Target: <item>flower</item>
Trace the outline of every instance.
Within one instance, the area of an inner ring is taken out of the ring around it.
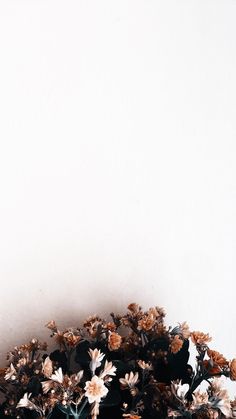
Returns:
[[[149,370],[149,371],[153,369],[152,365],[149,363],[144,362],[146,361],[140,360],[137,362],[139,366],[142,370]]]
[[[117,333],[115,332],[113,332],[109,334],[108,341],[108,346],[111,351],[116,350],[118,350],[120,348],[122,340],[122,337]]]
[[[231,417],[231,405],[229,397],[229,395],[226,389],[223,389],[221,385],[222,381],[220,378],[216,377],[212,380],[211,387],[211,396],[209,399],[210,404],[213,409],[218,409],[227,417]]]
[[[213,362],[213,363],[222,368],[228,366],[228,361],[225,359],[223,355],[216,351],[208,349],[207,353],[210,359],[211,358]]]
[[[114,376],[116,375],[116,370],[118,369],[114,366],[113,366],[112,362],[109,362],[106,360],[103,371],[101,373],[99,376],[100,378],[104,379],[105,377]],[[106,381],[110,381],[112,380],[111,378],[107,378]]]
[[[183,345],[183,340],[177,335],[175,335],[171,342],[170,347],[170,349],[173,354],[177,354],[175,353],[179,352]]]
[[[57,328],[56,324],[54,320],[52,320],[48,322],[45,326],[46,327],[50,330],[55,331],[57,330]]]
[[[182,322],[184,323],[179,324],[180,333],[184,339],[188,339],[190,337],[191,333],[189,329],[189,327],[187,323],[186,322]]]
[[[42,372],[44,376],[48,378],[52,375],[53,371],[53,366],[52,362],[48,356],[43,363],[42,368]]]
[[[127,414],[125,414],[121,415],[125,418],[130,419],[141,419],[141,416],[139,416],[135,414],[129,414],[131,413]]]
[[[138,381],[139,375],[137,371],[135,374],[131,371],[130,373],[126,373],[125,376],[125,378],[120,378],[119,381],[121,384],[123,388],[130,387],[128,388],[133,388]]]
[[[231,380],[234,380],[235,382],[236,378],[236,359],[233,359],[230,363],[230,376]]]
[[[30,407],[31,403],[32,403],[29,399],[29,398],[31,395],[32,394],[25,393],[23,397],[24,398],[21,398],[17,405],[17,408],[26,408]]]
[[[128,305],[128,310],[135,314],[138,313],[139,309],[140,311],[140,307],[139,305],[135,303],[132,303]]]
[[[191,333],[191,338],[192,342],[196,345],[205,345],[213,339],[208,335],[210,334],[204,334],[204,333],[197,331],[195,331]]]
[[[104,385],[104,381],[100,378],[98,376],[94,375],[91,380],[92,381],[87,381],[85,384],[85,395],[88,399],[89,403],[100,403],[101,399],[105,397],[107,395],[108,391],[107,387]]]
[[[48,393],[52,388],[53,390],[53,388],[55,384],[52,380],[49,380],[41,382],[42,387],[43,391],[44,394]]]
[[[143,316],[143,318],[138,321],[138,329],[141,330],[147,331],[151,330],[155,323],[155,316],[152,314],[154,313],[150,313]]]
[[[31,395],[32,394],[25,393],[23,397],[24,398],[21,398],[16,407],[17,408],[27,408],[31,410],[36,410],[34,411],[40,412],[40,409],[32,402],[29,399]]]
[[[5,377],[4,375],[5,380],[10,380],[10,378],[13,382],[16,378],[16,371],[12,363],[11,363],[9,368],[6,370]]]
[[[90,365],[90,369],[93,375],[94,373],[95,375],[95,370],[101,366],[101,362],[103,359],[105,355],[102,353],[96,347],[93,351],[90,347],[89,352],[88,350],[91,360]]]
[[[172,392],[180,398],[180,399],[184,399],[185,396],[189,390],[189,384],[182,384],[181,380],[180,382],[172,382],[171,385]]]
[[[69,330],[63,334],[63,336],[67,344],[72,347],[76,346],[79,341],[81,340],[81,336],[78,334],[76,334],[72,331],[74,330]],[[78,333],[77,331],[76,333]]]
[[[55,373],[51,375],[50,379],[53,381],[58,383],[61,384],[63,383],[63,380],[64,376],[63,378],[62,368],[60,368],[56,371],[55,372]]]
[[[206,392],[200,392],[200,390],[197,390],[192,394],[193,400],[191,407],[193,409],[197,409],[203,405],[207,405],[209,400],[208,393]]]

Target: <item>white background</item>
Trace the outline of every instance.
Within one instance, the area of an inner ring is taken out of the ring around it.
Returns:
[[[130,301],[137,301],[146,308],[155,304],[164,306],[168,313],[168,324],[187,320],[192,328],[208,332],[215,337],[212,346],[231,358],[236,355],[235,312],[236,240],[236,80],[236,2],[227,0],[170,1],[148,0],[90,1],[0,0],[0,149],[0,195],[1,359],[10,347],[36,335],[45,338],[44,323],[53,318],[63,325],[78,325],[89,312],[107,313],[123,309]]]

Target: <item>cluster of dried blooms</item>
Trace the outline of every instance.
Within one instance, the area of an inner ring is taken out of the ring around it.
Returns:
[[[36,338],[27,344],[16,347],[8,355],[8,367],[0,371],[0,389],[3,395],[0,411],[0,417],[53,419],[54,418],[130,419],[167,418],[208,418],[215,419],[236,417],[236,401],[230,401],[227,391],[222,387],[221,376],[236,380],[236,359],[228,360],[217,351],[210,349],[208,345],[211,340],[208,334],[196,331],[190,331],[186,323],[179,324],[174,328],[167,328],[164,323],[165,314],[162,308],[156,307],[144,312],[138,304],[129,304],[127,313],[122,316],[111,313],[111,321],[106,321],[97,316],[91,316],[85,322],[82,328],[70,328],[62,332],[53,320],[46,325],[59,347],[48,355],[46,344],[41,344]],[[189,364],[189,345],[191,341],[196,352],[196,369]],[[202,382],[207,382],[206,389],[202,390]]]

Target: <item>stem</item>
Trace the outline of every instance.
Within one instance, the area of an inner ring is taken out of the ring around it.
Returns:
[[[79,418],[86,405],[88,401],[87,398],[82,405],[78,413],[78,416],[77,417]]]

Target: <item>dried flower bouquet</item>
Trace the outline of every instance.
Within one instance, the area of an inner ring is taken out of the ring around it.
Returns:
[[[221,375],[236,381],[236,358],[229,361],[217,351],[210,349],[208,345],[211,340],[208,334],[195,331],[191,332],[187,324],[183,323],[173,328],[167,328],[164,323],[165,314],[162,308],[156,307],[144,312],[138,304],[130,304],[125,315],[111,314],[111,321],[106,321],[97,316],[91,316],[85,322],[82,328],[69,328],[64,331],[59,330],[55,322],[51,321],[46,325],[59,348],[47,355],[47,345],[39,343],[38,339],[32,339],[29,343],[14,348],[8,355],[8,367],[0,371],[0,389],[3,395],[0,411],[0,417],[23,418],[38,418],[113,419],[124,418],[128,419],[169,418],[229,418],[236,417],[236,401],[231,401],[226,390],[222,388]],[[191,340],[196,350],[196,369],[189,364],[189,344]],[[207,383],[207,389],[202,391],[201,382]]]

